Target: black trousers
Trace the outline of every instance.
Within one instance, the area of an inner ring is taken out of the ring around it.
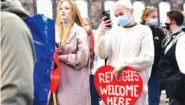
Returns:
[[[170,98],[169,101],[169,105],[181,105],[180,102],[179,102],[175,99],[174,98]]]
[[[99,105],[99,102],[100,96],[99,96],[97,91],[96,90],[94,83],[94,75],[90,75],[90,89],[91,101],[91,105]]]

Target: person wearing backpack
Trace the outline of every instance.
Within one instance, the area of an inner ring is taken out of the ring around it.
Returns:
[[[28,17],[29,16],[23,8],[19,0],[1,0],[1,32],[0,36],[1,44],[1,105],[33,105],[34,94],[33,77],[33,73],[35,61],[35,56],[33,42],[31,34],[28,27],[27,26],[24,22],[24,19]]]

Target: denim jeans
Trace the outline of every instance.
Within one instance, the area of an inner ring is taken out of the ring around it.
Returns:
[[[148,96],[149,105],[159,105],[160,101],[161,89],[160,88],[159,81],[157,76],[151,76],[148,83],[148,93],[149,91]]]
[[[94,83],[94,75],[90,75],[90,89],[91,101],[91,105],[99,105],[99,102],[100,96],[99,96],[97,91],[96,90]]]

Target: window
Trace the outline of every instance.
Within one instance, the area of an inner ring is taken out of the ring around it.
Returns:
[[[37,12],[38,14],[42,14],[47,17],[52,19],[53,18],[52,11],[52,4],[51,0],[37,0]]]
[[[88,18],[88,7],[87,9],[88,5],[87,2],[83,0],[77,0],[75,1],[80,11],[82,18]]]
[[[138,23],[140,23],[141,19],[141,16],[143,9],[144,11],[145,5],[143,2],[139,1],[136,1],[133,3],[134,13],[134,21]]]
[[[111,18],[112,21],[114,26],[117,26],[116,16],[115,18],[113,11],[113,8],[116,2],[112,1],[106,1],[104,4],[104,9],[106,10],[110,10],[110,14]]]
[[[167,12],[170,11],[170,7],[171,8],[169,3],[167,2],[160,2],[159,6],[160,16],[160,24],[161,26],[165,26],[165,24],[167,16]]]

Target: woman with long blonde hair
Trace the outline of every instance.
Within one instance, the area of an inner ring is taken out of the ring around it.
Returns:
[[[78,9],[75,3],[71,0],[61,0],[58,4],[57,12],[56,25],[56,30],[57,34],[56,35],[56,41],[58,44],[59,56],[61,68],[60,80],[57,93],[57,99],[58,105],[88,105],[90,104],[89,83],[89,69],[88,65],[89,51],[87,39],[87,34],[84,28],[83,22]]]
[[[142,19],[141,24],[146,25],[147,25],[151,28],[153,36],[155,54],[154,59],[154,63],[152,67],[152,71],[151,76],[148,83],[148,90],[149,98],[148,96],[149,105],[159,105],[160,101],[161,87],[160,89],[159,81],[157,73],[157,67],[161,57],[162,57],[164,52],[163,51],[162,47],[161,46],[162,40],[163,40],[165,36],[163,31],[158,27],[158,17],[157,8],[156,8],[152,6],[149,6],[145,8],[142,13],[141,19],[141,21]]]

